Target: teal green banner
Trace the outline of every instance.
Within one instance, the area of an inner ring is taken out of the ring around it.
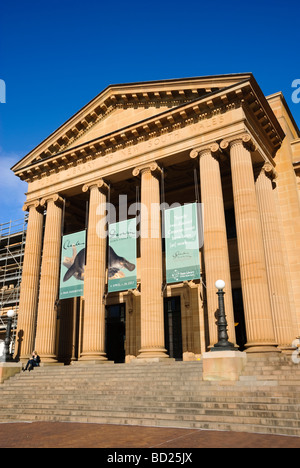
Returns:
[[[59,298],[64,299],[83,296],[84,286],[85,252],[86,254],[86,231],[82,231],[80,232],[64,236],[63,236],[62,241],[61,268]]]
[[[124,291],[137,288],[137,271],[136,267],[137,263],[136,236],[136,218],[124,221],[123,221],[109,225],[109,242],[108,265],[108,291],[109,293],[113,292]]]
[[[165,225],[166,259],[166,279],[168,284],[173,283],[177,283],[201,278],[199,248],[198,219],[198,204],[196,203],[169,209],[165,211]]]

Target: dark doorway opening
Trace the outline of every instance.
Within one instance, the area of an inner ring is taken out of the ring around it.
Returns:
[[[126,323],[125,325],[126,317],[126,304],[117,304],[119,305],[106,306],[106,352],[108,360],[117,363],[125,363],[125,343]]]
[[[245,350],[245,345],[247,342],[247,338],[245,321],[244,312],[242,289],[238,288],[239,289],[233,289],[232,292],[233,299],[234,315],[235,324],[236,340],[238,346],[241,351]]]
[[[164,314],[165,336],[165,346],[171,359],[174,358],[177,360],[182,360],[183,356],[182,337],[181,307],[181,302],[180,297],[175,297],[171,298],[166,298],[164,301]]]

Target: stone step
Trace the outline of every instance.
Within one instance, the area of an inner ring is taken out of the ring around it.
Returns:
[[[129,410],[128,411],[116,410],[86,410],[74,409],[70,410],[66,409],[53,408],[49,409],[45,408],[41,409],[33,407],[32,408],[24,409],[15,415],[13,415],[9,412],[2,409],[0,412],[0,419],[3,420],[33,421],[42,420],[48,420],[49,417],[57,421],[78,421],[78,418],[85,419],[86,422],[102,421],[104,417],[107,420],[117,418],[125,424],[130,420],[146,420],[155,421],[156,425],[162,420],[170,422],[168,425],[176,425],[181,421],[187,422],[194,427],[198,426],[201,427],[207,423],[213,424],[224,423],[229,424],[232,428],[235,424],[260,426],[269,427],[275,427],[279,431],[285,428],[293,429],[295,434],[297,431],[300,436],[300,421],[293,419],[280,419],[272,417],[272,415],[260,416],[248,414],[240,414],[233,417],[232,413],[228,414],[214,412],[202,414],[181,414],[166,412],[166,413],[150,411],[148,413]]]
[[[222,387],[216,385],[215,391],[222,392],[225,387],[228,395],[231,391],[235,391],[238,395],[247,392],[251,393],[256,392],[261,392],[268,396],[271,391],[274,396],[292,396],[296,393],[300,392],[300,385],[293,385],[293,382],[280,382],[271,380],[269,381],[251,382],[253,381],[238,382],[234,387],[230,385]],[[161,395],[159,394],[164,393],[175,396],[181,394],[187,396],[192,396],[197,393],[210,393],[214,386],[200,385],[192,385],[186,384],[182,385],[154,384],[145,385],[142,383],[133,383],[127,386],[124,382],[122,386],[122,394],[140,393]],[[21,385],[14,385],[6,388],[10,394],[21,392],[29,393],[33,392],[40,393],[44,393],[48,391],[59,391],[72,392],[76,389],[88,392],[94,392],[98,390],[120,394],[120,387],[113,385],[97,385],[97,383],[80,382],[76,385],[75,383],[71,384],[59,384],[55,385],[50,383],[41,385],[28,385],[26,389]],[[4,388],[0,394],[5,394]]]
[[[30,373],[23,373],[16,376],[15,382],[26,380],[28,382],[33,381],[37,382],[58,380],[61,381],[76,381],[80,379],[91,380],[95,378],[99,381],[104,382],[108,380],[112,382],[137,380],[137,376],[133,374],[131,375],[116,375],[112,376],[92,374],[63,374],[60,376],[50,375],[45,373],[41,374],[37,370]],[[296,375],[291,373],[267,372],[253,373],[255,372],[244,372],[240,379],[243,380],[248,377],[255,377],[259,380],[266,380],[270,379],[283,380],[287,379],[300,382],[300,375]],[[202,380],[202,372],[192,374],[192,376],[179,374],[169,375],[164,374],[160,375],[141,375],[144,381],[152,382],[154,377],[155,378],[160,381],[174,382],[178,381],[185,381],[188,377],[188,381],[195,382]]]
[[[94,416],[102,415],[107,416],[116,414],[125,418],[130,417],[136,417],[143,418],[147,415],[156,419],[162,417],[165,419],[188,419],[194,421],[204,421],[208,420],[213,421],[215,420],[220,421],[230,422],[234,413],[234,410],[203,409],[196,412],[191,410],[172,411],[168,408],[157,409],[151,408],[118,407],[92,408],[83,407],[79,408],[75,405],[66,408],[60,407],[53,407],[53,405],[43,405],[43,408],[39,408],[34,403],[22,404],[20,408],[15,408],[15,415],[27,415],[34,418],[35,415],[44,414],[54,415],[61,417],[72,415],[76,415],[83,416],[84,414]],[[275,419],[273,412],[242,410],[235,417],[235,422],[240,422],[246,419],[258,424],[270,424],[270,421]],[[291,413],[279,413],[279,418],[276,418],[276,424],[286,426],[286,420],[291,427],[300,427],[300,420],[291,418]],[[0,417],[4,415],[12,415],[8,408],[0,408]]]
[[[87,418],[86,416],[81,417],[77,416],[76,418],[72,417],[64,419],[64,422],[91,423],[104,425],[106,424],[143,426],[152,427],[163,427],[207,430],[222,431],[243,432],[291,436],[295,436],[299,437],[299,430],[294,428],[286,427],[267,426],[244,424],[216,422],[211,423],[207,422],[197,423],[189,421],[176,421],[175,425],[172,421],[166,420],[162,420],[127,418],[124,422],[124,419],[111,416],[107,418],[103,417],[91,417]],[[58,421],[56,416],[48,416],[46,419],[44,415],[40,418],[36,416],[35,421],[41,421],[56,422]],[[7,419],[0,419],[0,423],[8,423]],[[26,421],[25,417],[22,421]]]
[[[108,399],[113,402],[134,400],[139,401],[145,401],[147,404],[153,401],[157,404],[169,404],[173,402],[180,402],[183,404],[200,404],[212,402],[219,402],[249,404],[276,404],[297,405],[300,399],[292,393],[288,396],[282,396],[282,394],[274,395],[270,396],[270,394],[265,392],[248,392],[236,393],[232,392],[212,391],[210,393],[204,392],[191,393],[188,395],[178,392],[172,395],[170,394],[154,393],[150,391],[146,392],[133,392],[127,393],[116,391],[113,393],[110,391],[96,390],[92,392],[85,390],[87,389],[78,390],[68,393],[63,390],[53,392],[52,389],[42,394],[37,391],[32,391],[28,390],[16,393],[12,393],[8,390],[0,395],[3,406],[6,401],[16,403],[19,401],[26,401],[31,399],[35,399],[45,401],[56,401],[65,400],[66,402],[83,399],[86,401],[91,400],[100,400],[104,402]]]
[[[231,423],[217,422],[206,422],[176,421],[174,422],[169,420],[159,419],[152,419],[128,418],[125,420],[112,415],[108,417],[90,417],[85,416],[69,417],[64,417],[64,422],[90,423],[99,424],[132,425],[137,426],[158,427],[162,427],[211,430],[220,431],[245,432],[254,433],[271,434],[295,436],[300,436],[299,429],[288,427],[267,426],[247,424],[240,424],[233,421]],[[44,421],[55,422],[60,421],[57,417],[49,415],[46,417],[43,415],[40,417],[36,415],[34,421]],[[0,423],[5,423],[9,422],[6,418],[2,419],[0,417]],[[27,421],[25,416],[22,420]]]
[[[257,432],[300,436],[300,379],[299,368],[291,366],[288,357],[272,357],[255,359],[251,356],[239,382],[204,382],[202,378],[202,362],[144,365],[113,365],[109,364],[96,366],[43,367],[35,370],[31,373],[23,373],[11,379],[0,387],[1,408],[0,413],[0,422],[27,421],[56,421],[95,422],[105,424],[129,424],[155,426],[161,426]]]
[[[145,401],[140,403],[132,401],[131,403],[123,401],[118,404],[117,411],[122,412],[129,412],[133,413],[137,412],[161,414],[165,413],[181,415],[212,415],[233,416],[238,409],[240,417],[250,417],[292,419],[295,417],[299,420],[300,410],[294,406],[272,405],[262,405],[222,404],[204,403],[206,404],[156,404],[154,403],[145,405]],[[40,410],[38,405],[42,405],[42,411],[66,411],[66,415],[75,411],[107,411],[112,412],[116,411],[116,405],[108,401],[104,405],[103,401],[93,401],[75,400],[69,403],[66,410],[66,401],[42,401],[34,400],[34,402],[30,401],[26,402],[8,402],[0,408],[0,415],[8,410],[13,409],[16,415],[29,411],[31,415]]]

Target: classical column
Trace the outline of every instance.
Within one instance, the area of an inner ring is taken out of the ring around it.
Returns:
[[[41,254],[42,246],[44,210],[40,205],[39,201],[35,201],[25,205],[23,211],[29,211],[23,266],[18,319],[17,338],[18,344],[16,356],[22,361],[27,361],[34,349],[36,320],[37,314],[38,292],[39,287],[41,260]]]
[[[164,324],[164,308],[162,290],[163,277],[162,270],[162,246],[161,231],[160,190],[159,177],[161,172],[159,167],[156,162],[137,168],[132,172],[135,177],[141,174],[141,350],[138,359],[157,360],[168,358],[165,347]]]
[[[219,145],[215,143],[192,151],[190,156],[193,158],[200,156],[200,171],[201,201],[203,205],[204,213],[204,257],[206,280],[207,301],[209,325],[210,342],[210,346],[214,346],[218,339],[215,314],[218,309],[218,299],[215,284],[218,279],[223,279],[226,285],[225,290],[225,308],[228,324],[229,341],[236,343],[235,330],[230,268],[226,226],[220,167],[218,159]]]
[[[247,337],[247,352],[276,352],[276,345],[269,293],[262,231],[255,187],[251,153],[246,144],[251,143],[250,135],[235,136],[231,141],[223,141],[220,147],[224,149],[230,146],[230,153],[233,191],[236,222],[238,247],[241,277]]]
[[[106,277],[106,253],[107,233],[105,217],[108,187],[102,179],[82,187],[84,192],[90,191],[89,218],[88,225],[87,248],[86,263],[84,279],[84,309],[82,345],[80,361],[87,361],[99,363],[107,361],[105,349],[105,306],[104,301]]]
[[[266,259],[267,273],[268,278],[273,317],[275,332],[275,336],[280,348],[285,349],[290,348],[294,338],[294,333],[291,313],[287,279],[282,248],[278,217],[273,189],[273,180],[276,176],[273,166],[269,163],[265,163],[258,176],[256,182],[256,188],[262,228]]]
[[[56,336],[57,314],[56,302],[58,297],[61,245],[61,231],[63,207],[63,199],[56,194],[41,201],[42,206],[46,205],[47,209],[42,262],[37,324],[36,339],[35,347],[41,358],[42,362],[47,363],[54,363],[57,361],[56,350]]]

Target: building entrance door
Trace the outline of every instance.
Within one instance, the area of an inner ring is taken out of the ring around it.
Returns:
[[[164,301],[164,311],[165,333],[165,346],[171,359],[174,358],[177,360],[182,360],[183,356],[182,339],[181,309],[181,305],[180,296],[177,297],[167,298]]]
[[[234,316],[235,322],[236,342],[242,352],[245,348],[245,344],[247,343],[247,339],[245,322],[243,302],[242,289],[232,289],[233,298]]]
[[[126,304],[117,304],[119,305],[106,306],[106,352],[108,360],[117,363],[125,363],[125,332],[126,328],[125,324],[126,316]]]

